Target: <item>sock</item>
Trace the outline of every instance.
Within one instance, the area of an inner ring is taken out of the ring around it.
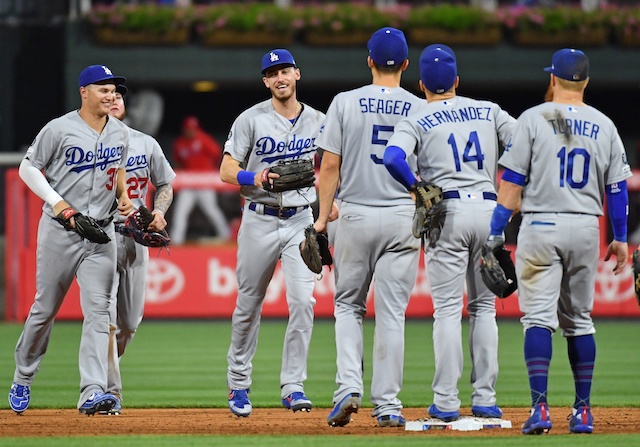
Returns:
[[[568,355],[574,378],[576,396],[573,407],[577,408],[581,406],[590,406],[590,396],[596,352],[596,346],[594,336],[591,334],[587,335],[574,337],[567,337]]]
[[[547,394],[549,366],[552,355],[552,335],[551,331],[545,328],[537,327],[531,327],[525,332],[524,351],[524,355],[528,373],[532,400],[532,407],[547,401]]]

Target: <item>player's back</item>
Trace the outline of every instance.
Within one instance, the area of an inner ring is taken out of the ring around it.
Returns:
[[[563,212],[601,215],[605,185],[624,180],[631,175],[622,143],[615,126],[609,118],[593,107],[587,106],[577,106],[548,102],[527,110],[519,117],[511,148],[500,160],[500,164],[517,172],[528,176],[521,212]]]
[[[490,192],[495,191],[495,181],[500,145],[507,146],[516,120],[491,101],[482,101],[459,96],[453,98],[442,101],[432,101],[398,127],[398,131],[406,134],[407,138],[418,141],[418,167],[421,178],[426,181],[434,181],[444,190],[465,190],[479,192],[483,191]],[[403,147],[402,140],[395,140]]]
[[[412,202],[404,187],[388,175],[382,162],[386,145],[394,130],[396,124],[427,102],[400,87],[388,88],[375,85],[368,85],[354,90],[340,93],[335,97],[328,111],[325,122],[317,141],[318,147],[341,156],[341,176],[338,197],[348,202],[374,206],[387,206]],[[415,170],[416,163],[414,154],[409,154],[408,161],[411,168]]]

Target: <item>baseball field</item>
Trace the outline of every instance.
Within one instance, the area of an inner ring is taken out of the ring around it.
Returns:
[[[331,428],[326,423],[335,384],[335,346],[332,320],[318,320],[314,329],[305,391],[316,407],[309,413],[290,413],[280,405],[279,378],[281,350],[285,321],[263,321],[254,368],[251,396],[254,410],[250,418],[237,418],[227,410],[226,355],[230,338],[230,321],[175,322],[144,321],[121,363],[124,385],[123,415],[82,417],[75,408],[79,393],[78,353],[81,325],[76,322],[56,322],[46,357],[32,387],[31,407],[19,417],[9,409],[6,397],[14,370],[13,351],[23,326],[19,324],[0,323],[0,391],[4,390],[0,402],[0,445],[39,446],[81,446],[92,445],[145,446],[216,446],[220,445],[265,446],[278,445],[310,447],[343,444],[353,447],[402,445],[493,446],[521,445],[558,446],[640,445],[640,355],[637,344],[640,322],[633,320],[596,320],[597,357],[592,397],[595,430],[592,435],[569,435],[567,418],[573,399],[573,383],[566,355],[566,343],[559,333],[554,335],[554,353],[550,374],[549,401],[554,428],[543,437],[526,437],[520,434],[520,426],[527,416],[530,399],[522,352],[522,329],[518,320],[500,320],[500,374],[497,385],[498,401],[504,412],[504,419],[512,421],[513,429],[486,429],[479,431],[435,430],[416,432],[393,428],[379,428],[370,413],[369,395],[373,322],[368,320],[365,325],[365,391],[363,406],[346,428]],[[432,403],[431,383],[434,367],[430,320],[412,320],[407,323],[404,387],[400,395],[407,420],[427,418],[425,408]],[[459,388],[463,415],[470,415],[469,353]]]

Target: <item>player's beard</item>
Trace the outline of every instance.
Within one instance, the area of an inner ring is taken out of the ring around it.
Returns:
[[[550,82],[548,86],[547,90],[545,94],[544,99],[545,102],[549,102],[553,101],[553,88],[551,82]]]
[[[283,103],[285,103],[290,99],[294,97],[296,92],[296,87],[295,83],[289,83],[288,87],[284,91],[280,90],[276,87],[270,88],[273,98]]]

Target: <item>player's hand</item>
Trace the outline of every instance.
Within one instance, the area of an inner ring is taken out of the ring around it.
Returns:
[[[161,212],[157,210],[152,210],[152,214],[154,218],[152,222],[148,225],[148,230],[152,232],[159,232],[165,229],[167,225],[167,223],[164,216]]]
[[[614,254],[616,258],[616,264],[613,270],[614,274],[617,275],[623,272],[625,268],[628,264],[628,245],[626,242],[622,242],[614,240],[610,243],[608,247],[607,254],[604,259],[604,261],[608,261]]]
[[[134,207],[133,203],[132,203],[127,194],[123,194],[118,200],[118,212],[120,215],[127,216],[133,211]]]
[[[325,233],[327,228],[327,226],[326,222],[319,220],[317,220],[313,225],[313,226],[317,233]]]
[[[62,200],[58,202],[52,207],[54,216],[55,216],[59,215],[61,211],[65,209],[70,207],[70,204],[65,201],[66,200]]]
[[[332,222],[339,218],[339,208],[335,200],[332,203],[332,208],[329,215],[328,220],[328,222]]]

